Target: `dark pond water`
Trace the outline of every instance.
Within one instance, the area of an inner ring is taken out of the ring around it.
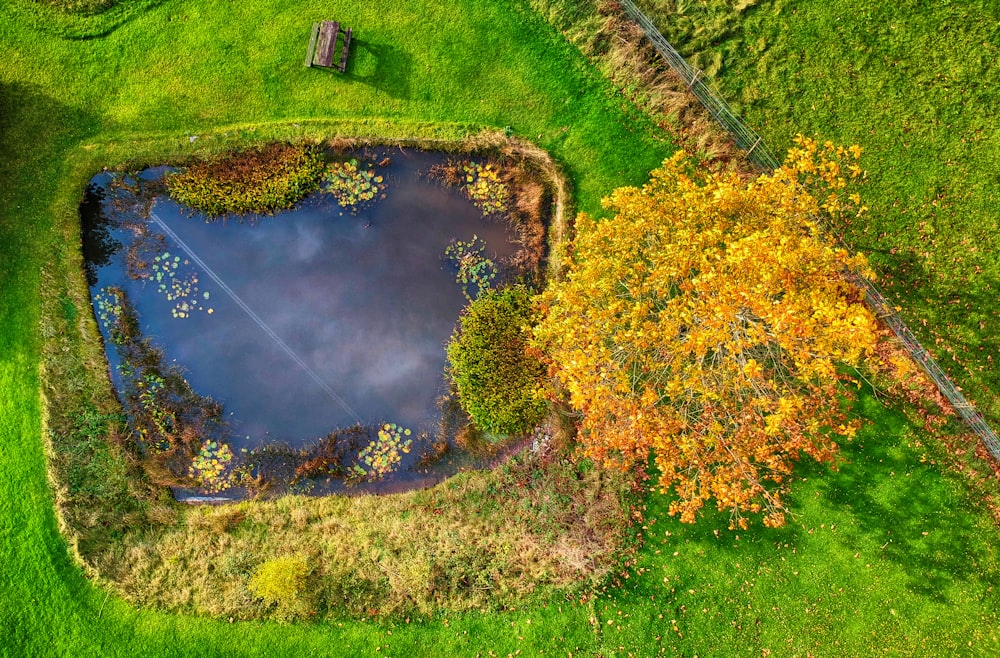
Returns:
[[[164,197],[156,198],[148,217],[125,217],[108,206],[110,175],[97,176],[82,210],[88,275],[99,318],[101,293],[111,286],[121,286],[134,306],[142,334],[165,351],[166,361],[180,365],[193,391],[222,402],[233,451],[278,442],[299,448],[338,428],[358,424],[393,422],[413,430],[413,437],[435,430],[441,414],[436,401],[444,391],[445,345],[467,300],[444,253],[452,240],[484,239],[490,256],[498,260],[516,251],[504,223],[486,218],[459,190],[447,188],[427,176],[428,169],[446,156],[424,152],[395,150],[368,154],[374,162],[388,157],[392,163],[375,169],[385,180],[385,197],[353,213],[340,207],[330,193],[315,193],[294,210],[247,220],[210,221]],[[134,232],[121,228],[123,222],[148,222],[149,233],[161,239],[147,280],[128,277],[125,257]],[[102,324],[114,383],[123,387],[116,369],[119,359]],[[404,465],[396,479],[414,479]],[[153,179],[163,171],[149,171],[142,176]],[[117,216],[109,226],[103,216]]]

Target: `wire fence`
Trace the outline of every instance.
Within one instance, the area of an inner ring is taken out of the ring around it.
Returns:
[[[640,27],[661,56],[679,76],[711,115],[733,138],[738,146],[747,152],[747,158],[761,170],[771,172],[780,166],[780,162],[769,150],[760,135],[747,126],[708,85],[708,80],[701,71],[690,66],[642,11],[630,0],[618,0],[619,4]],[[982,444],[994,459],[1000,462],[1000,440],[989,426],[909,329],[878,287],[871,281],[857,273],[851,273],[851,278],[865,293],[865,301],[874,313],[888,325],[916,362],[920,365],[961,417],[978,436]]]

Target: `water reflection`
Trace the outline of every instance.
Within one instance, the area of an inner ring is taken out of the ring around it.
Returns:
[[[110,229],[110,220],[104,210],[106,195],[103,185],[92,183],[87,187],[80,209],[82,236],[82,247],[86,277],[89,286],[96,286],[98,268],[109,264],[113,255],[121,249],[122,244],[111,236]]]
[[[108,222],[108,176],[96,177],[81,208],[85,228],[84,251],[93,295],[110,286],[120,286],[134,307],[142,334],[164,350],[167,361],[179,365],[194,392],[223,402],[233,450],[279,442],[295,448],[310,443],[339,427],[391,421],[412,429],[415,437],[435,430],[440,414],[436,402],[444,387],[445,346],[466,299],[444,254],[451,241],[481,238],[495,261],[514,254],[515,248],[503,223],[487,219],[457,190],[445,188],[423,175],[444,155],[395,150],[378,154],[392,161],[379,171],[388,183],[386,198],[353,213],[344,211],[330,195],[315,194],[294,210],[251,221],[209,221],[163,197],[154,202],[150,218],[120,215]],[[128,225],[146,221],[158,237],[140,250]],[[103,326],[112,369],[121,364]],[[148,278],[132,278],[137,262],[147,268]]]

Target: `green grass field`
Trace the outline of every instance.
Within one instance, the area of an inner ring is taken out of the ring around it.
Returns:
[[[85,580],[59,533],[46,478],[39,379],[41,299],[67,245],[63,234],[91,172],[141,154],[146,159],[214,147],[219,130],[238,141],[338,125],[345,131],[450,138],[483,125],[506,129],[549,150],[571,177],[580,209],[597,210],[599,197],[622,183],[637,183],[671,150],[647,121],[619,97],[579,55],[520,1],[388,2],[378,4],[196,0],[130,1],[106,14],[84,19],[55,18],[39,5],[18,0],[0,6],[0,455],[0,656],[481,655],[790,655],[997,655],[999,571],[994,526],[956,477],[934,465],[942,456],[901,417],[864,396],[861,411],[874,422],[845,453],[847,461],[837,473],[805,468],[794,492],[795,522],[778,531],[756,527],[738,536],[725,530],[726,519],[711,518],[691,529],[665,516],[666,500],[652,495],[638,529],[646,536],[643,549],[599,597],[580,601],[553,600],[494,614],[437,615],[430,618],[287,625],[180,617],[133,608]],[[301,67],[310,22],[329,16],[357,28],[356,56],[346,79]]]
[[[908,325],[994,425],[1000,425],[1000,303],[1000,172],[1000,71],[995,64],[1000,53],[1000,5],[990,0],[951,3],[790,0],[678,2],[671,0],[640,0],[664,33],[689,60],[713,76],[723,95],[765,139],[779,158],[797,132],[866,148],[863,164],[871,176],[863,195],[872,212],[861,222],[836,228],[847,244],[868,254],[890,299],[898,304]]]

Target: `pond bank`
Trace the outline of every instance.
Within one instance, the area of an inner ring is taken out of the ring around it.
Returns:
[[[383,492],[433,484],[462,469],[486,464],[455,444],[455,431],[468,420],[441,421],[449,398],[443,346],[475,284],[458,277],[448,254],[454,245],[474,245],[501,281],[537,278],[543,257],[545,206],[553,197],[515,161],[494,165],[461,165],[460,157],[411,150],[369,148],[335,155],[339,173],[365,174],[363,198],[352,181],[310,195],[294,209],[271,216],[209,218],[158,195],[165,169],[149,170],[134,177],[106,173],[96,178],[83,207],[87,270],[116,389],[148,458],[159,462],[155,477],[185,499],[227,490],[238,497],[260,493]],[[190,450],[195,461],[185,474],[182,455]],[[132,330],[121,332],[123,306]],[[487,181],[503,194],[492,199]],[[193,490],[184,475],[202,483]],[[495,449],[477,450],[487,459]]]

